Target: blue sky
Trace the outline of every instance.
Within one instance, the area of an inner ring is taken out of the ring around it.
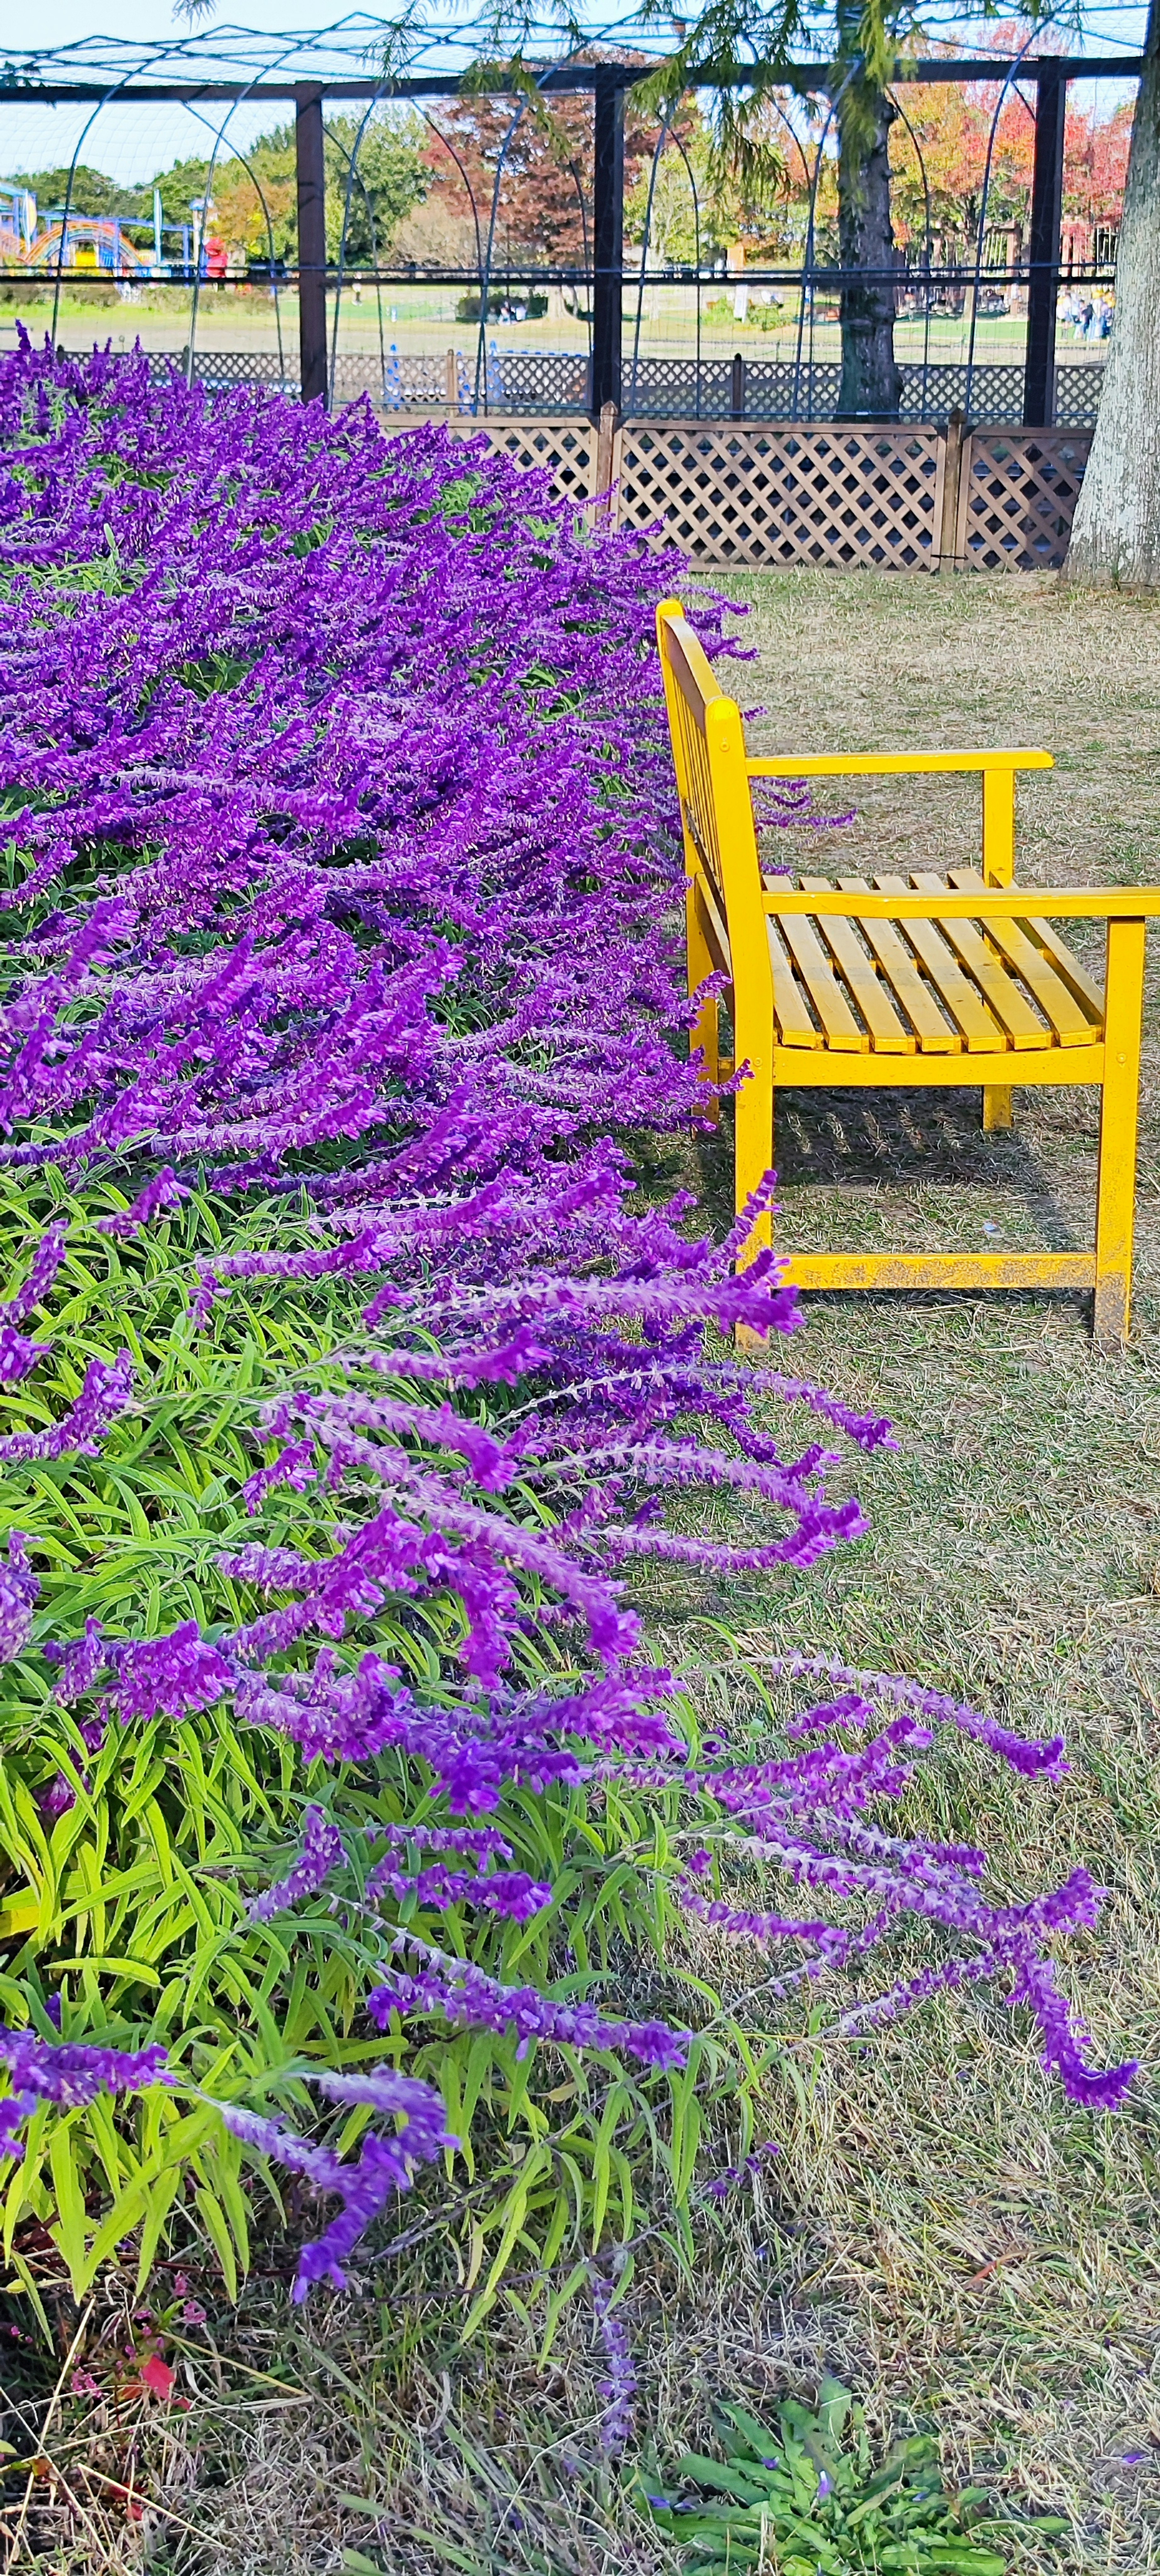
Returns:
[[[99,110],[83,146],[83,157],[128,186],[142,182],[177,158],[206,153],[210,130],[192,114],[177,106],[149,105],[129,110],[112,104]],[[144,53],[162,56],[187,32],[157,0],[97,0],[99,17],[91,0],[52,0],[41,21],[22,14],[21,35],[37,34],[46,47],[84,46],[95,33],[141,47]],[[69,161],[92,109],[0,106],[0,173],[59,166]],[[317,0],[251,0],[243,24],[278,52],[271,40],[284,32],[297,61],[286,65],[287,77],[306,68],[293,40],[320,27]],[[1143,37],[1143,8],[1109,6],[1086,11],[1086,34],[1072,41],[1073,50],[1117,53],[1138,47]],[[979,21],[967,13],[936,5],[925,20],[932,33],[954,35],[968,52],[979,38]],[[232,117],[226,134],[242,147],[273,121],[270,107],[241,107]],[[227,3],[209,29],[220,29],[223,54],[229,47],[228,28],[232,15]],[[1109,107],[1126,91],[1101,84],[1103,103]],[[593,32],[608,27],[609,18],[591,10]],[[459,14],[459,59],[469,19],[466,12]],[[226,111],[207,108],[215,129]],[[457,19],[449,12],[444,22],[450,35]],[[158,60],[153,76],[163,77],[167,64]],[[445,63],[451,68],[457,55],[449,50]]]

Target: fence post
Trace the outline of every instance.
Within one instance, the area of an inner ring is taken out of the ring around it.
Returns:
[[[743,418],[745,411],[745,362],[741,353],[735,353],[732,360],[731,375],[731,417],[735,419]]]
[[[457,353],[454,348],[449,348],[445,354],[444,377],[444,391],[446,404],[450,412],[457,412],[459,399],[458,384],[458,366]]]
[[[324,127],[321,88],[303,88],[296,92],[296,149],[301,397],[304,404],[319,398],[327,408],[327,338]]]
[[[590,404],[597,415],[609,401],[619,406],[621,396],[621,358],[623,278],[624,126],[624,73],[619,66],[601,65],[596,69],[594,93],[592,365]]]
[[[1047,57],[1037,66],[1037,100],[1029,242],[1029,284],[1023,415],[1024,427],[1043,428],[1053,422],[1056,325],[1061,244],[1061,214],[1067,87],[1067,78]]]
[[[595,506],[592,515],[594,524],[605,527],[611,524],[613,508],[612,495],[616,469],[616,447],[620,416],[617,404],[607,401],[601,408],[597,432],[593,495]]]
[[[944,461],[938,567],[940,573],[950,573],[956,569],[956,547],[965,418],[963,411],[956,407],[949,416],[944,437]]]

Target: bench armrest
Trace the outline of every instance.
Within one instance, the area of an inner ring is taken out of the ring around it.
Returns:
[[[746,769],[750,778],[797,778],[855,775],[877,775],[994,773],[1047,769],[1054,765],[1053,755],[1041,748],[953,749],[932,752],[792,753],[746,760]]]
[[[1063,918],[1136,919],[1160,917],[1160,886],[1096,888],[981,887],[971,890],[939,892],[908,889],[895,892],[831,888],[808,892],[793,890],[765,892],[763,910],[771,916],[884,920],[1012,919]]]

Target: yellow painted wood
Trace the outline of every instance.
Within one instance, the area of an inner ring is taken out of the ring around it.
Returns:
[[[716,816],[733,971],[734,1047],[737,1063],[748,1061],[752,1074],[734,1097],[735,1207],[738,1216],[770,1171],[773,1147],[774,983],[741,715],[736,703],[720,696],[704,708],[704,740]],[[742,1267],[772,1244],[772,1221],[768,1209],[753,1223],[737,1259]]]
[[[1109,921],[1107,936],[1105,1024],[1105,1076],[1102,1096],[1097,1201],[1095,1277],[1095,1333],[1103,1344],[1126,1340],[1130,1323],[1145,933],[1144,921]]]
[[[658,632],[685,837],[691,991],[712,965],[731,974],[736,1061],[751,1068],[735,1100],[735,1202],[739,1212],[770,1171],[777,1085],[893,1088],[983,1085],[985,1125],[1007,1123],[1012,1084],[1091,1083],[1103,1085],[1096,1248],[1093,1253],[802,1254],[788,1265],[787,1276],[804,1288],[1095,1288],[1096,1329],[1103,1341],[1125,1336],[1129,1323],[1145,923],[1160,914],[1160,887],[1017,889],[1013,884],[1015,772],[1050,767],[1050,755],[1038,751],[801,755],[747,762],[740,710],[722,691],[676,601],[658,612]],[[937,774],[979,772],[983,785],[983,871],[955,870],[948,880],[883,878],[762,884],[752,804],[752,777]],[[1050,923],[1103,917],[1107,936],[1106,1046],[1104,997]],[[769,1211],[750,1225],[739,1264],[773,1241]],[[703,1042],[717,1046],[716,1014]]]
[[[988,946],[973,923],[948,922],[941,934],[979,990],[1015,1051],[1039,1050],[1053,1039],[1054,1031],[1042,1021],[992,945]],[[935,876],[913,875],[910,882],[920,891],[945,892],[945,881]]]
[[[1050,1288],[1083,1289],[1093,1285],[1096,1265],[1092,1254],[1034,1252],[1011,1254],[804,1254],[791,1256],[785,1273],[788,1283],[807,1290],[844,1289],[1021,1289]]]
[[[732,983],[732,963],[721,893],[712,879],[698,868],[697,883],[701,928],[716,970],[725,973]]]
[[[929,775],[1047,769],[1055,765],[1051,754],[1041,749],[1022,748],[964,749],[929,752],[806,754],[795,752],[750,759],[748,767],[750,777],[810,777],[856,775]]]
[[[1015,845],[1015,771],[1005,774],[991,769],[982,774],[982,881],[988,886],[1010,886],[1014,877]],[[1012,1086],[1008,1085],[985,1087],[982,1094],[982,1125],[985,1133],[1009,1131],[1014,1123]]]
[[[982,896],[950,889],[936,898],[905,889],[897,894],[878,891],[847,895],[835,887],[830,895],[804,895],[800,891],[767,899],[767,906],[782,917],[846,915],[850,918],[904,921],[912,919],[1016,919],[1034,936],[1040,931],[1041,918],[1104,919],[1157,918],[1160,914],[1160,886],[1097,888],[1066,887],[1045,889],[1009,888],[985,889]],[[1035,919],[1028,916],[1028,903],[1034,901]]]
[[[686,875],[686,919],[687,989],[690,999],[713,972],[716,964],[708,938],[700,873]],[[719,1001],[715,995],[702,999],[690,1031],[690,1054],[702,1054],[702,1079],[707,1086],[715,1086],[719,1080]],[[719,1117],[719,1102],[711,1092],[704,1102],[705,1113],[716,1123]]]
[[[936,989],[948,1015],[963,1037],[967,1054],[1000,1052],[1006,1043],[1005,1034],[996,1018],[960,969],[940,930],[926,918],[907,919],[905,936]],[[902,878],[891,875],[875,875],[875,888],[893,894],[904,889]]]
[[[919,973],[914,956],[892,923],[867,921],[862,924],[864,934],[881,967],[884,978],[915,1031],[919,1048],[924,1052],[960,1055],[964,1042],[940,1010],[929,982]],[[837,881],[842,889],[870,891],[867,879],[845,876]]]
[[[1009,1081],[1016,1061],[1020,1086],[1102,1083],[1104,1070],[1104,1047],[1100,1044],[1081,1050],[1045,1049],[1042,1053],[1014,1058],[1011,1053],[984,1055],[941,1055],[920,1053],[909,1057],[839,1054],[824,1048],[812,1056],[780,1045],[775,1051],[773,1069],[775,1086],[807,1085],[841,1088],[967,1088],[990,1082]]]
[[[1104,994],[1064,941],[1053,931],[1046,920],[1037,917],[1027,919],[1022,925],[1028,936],[1044,953],[1076,1000],[1091,1025],[1103,1029]]]
[[[1005,770],[992,765],[984,770],[982,777],[982,848],[984,881],[989,886],[1009,886],[1013,881],[1015,857],[1015,766]]]
[[[805,994],[794,975],[792,965],[773,919],[767,921],[767,935],[771,964],[777,1043],[800,1050],[821,1050],[825,1044],[823,1034],[810,1017]]]
[[[1091,1016],[1053,965],[1044,949],[1033,941],[1021,925],[996,920],[988,925],[988,938],[1033,995],[1058,1042],[1064,1046],[1089,1044],[1094,1030]],[[976,870],[959,868],[948,871],[948,881],[956,890],[982,886],[983,881]],[[1083,976],[1078,960],[1071,960],[1073,969]],[[1098,1024],[1102,1026],[1102,997]]]
[[[855,1005],[869,1032],[871,1048],[875,1053],[910,1054],[916,1051],[917,1041],[896,1012],[887,987],[877,972],[874,958],[861,941],[853,925],[833,918],[825,923],[825,939]],[[806,892],[830,882],[803,876],[801,885]]]
[[[870,1038],[859,1025],[827,959],[817,932],[809,921],[795,921],[782,929],[782,936],[820,1021],[826,1047],[842,1052],[868,1053]],[[764,882],[771,892],[791,885],[791,879],[769,876]]]

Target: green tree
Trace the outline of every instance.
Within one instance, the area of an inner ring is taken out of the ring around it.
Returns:
[[[737,237],[742,224],[738,187],[717,168],[712,140],[698,114],[695,123],[682,120],[679,144],[670,134],[660,159],[653,188],[649,240],[649,265],[692,266],[699,247],[701,260],[712,258]],[[642,242],[648,204],[652,164],[650,156],[643,161],[625,199],[625,235],[630,242]]]
[[[422,119],[413,111],[377,109],[365,125],[359,114],[336,114],[325,119],[327,259],[338,261],[352,160],[355,172],[350,187],[344,258],[344,266],[369,266],[383,260],[401,220],[426,196],[432,175],[423,157],[428,133]]]
[[[191,204],[204,197],[210,166],[208,157],[177,160],[168,171],[157,174],[148,192],[150,210],[154,188],[160,192],[163,220],[166,225],[189,224]]]
[[[71,197],[69,193],[70,172],[67,165],[33,172],[13,173],[13,184],[32,191],[42,214],[51,209],[63,209],[67,200],[73,213],[93,218],[114,214],[143,218],[152,208],[151,191],[147,199],[142,191],[125,188],[91,165],[79,163],[72,175]]]

